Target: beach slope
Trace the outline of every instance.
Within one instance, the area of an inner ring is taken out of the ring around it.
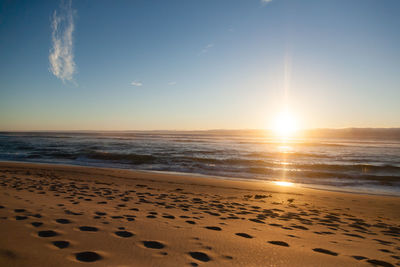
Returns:
[[[400,202],[398,197],[366,195],[323,191],[296,187],[286,187],[264,182],[251,182],[125,170],[43,164],[0,162],[0,266],[79,266],[84,265],[107,266],[394,266],[400,266]]]

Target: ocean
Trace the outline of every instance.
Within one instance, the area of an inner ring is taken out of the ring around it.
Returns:
[[[153,131],[147,132],[0,132],[0,161],[17,161],[122,168],[127,169],[184,173],[212,176],[228,179],[263,180],[268,181],[287,181],[306,187],[362,193],[400,195],[400,140],[395,138],[377,138],[366,135],[361,138],[343,135],[339,137],[315,137],[281,140],[268,136],[259,131],[204,131],[194,132]]]

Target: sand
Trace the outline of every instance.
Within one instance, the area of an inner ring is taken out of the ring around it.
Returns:
[[[400,266],[400,202],[398,197],[367,195],[333,192],[295,187],[285,187],[263,182],[250,182],[124,170],[56,165],[0,162],[0,266],[233,266]]]

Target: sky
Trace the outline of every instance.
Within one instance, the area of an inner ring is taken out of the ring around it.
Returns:
[[[193,130],[216,129],[258,129],[271,128],[273,123],[282,111],[288,109],[297,122],[299,128],[388,127],[400,127],[400,1],[396,0],[191,0],[68,1],[2,1],[0,3],[0,130]]]

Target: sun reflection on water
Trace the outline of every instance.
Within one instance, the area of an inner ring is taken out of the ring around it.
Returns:
[[[283,181],[273,181],[274,184],[281,186],[285,186],[286,187],[295,185],[291,182]]]

